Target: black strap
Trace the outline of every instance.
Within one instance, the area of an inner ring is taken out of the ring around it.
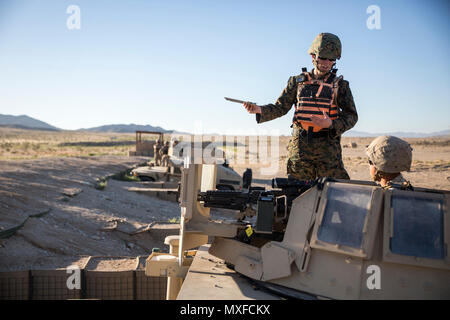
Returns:
[[[336,74],[335,73],[331,73],[327,80],[326,81],[327,84],[332,84],[335,78],[336,78]]]
[[[318,132],[312,132],[313,127],[309,127],[308,130],[301,130],[299,134],[300,138],[305,138],[309,141],[313,140],[311,139],[313,138],[324,137],[328,137],[329,135],[329,131],[327,130],[322,130]]]
[[[313,127],[308,127],[307,136],[307,142],[309,145],[312,141],[313,135]]]

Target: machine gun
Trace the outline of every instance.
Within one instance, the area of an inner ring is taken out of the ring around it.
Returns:
[[[202,202],[204,207],[238,210],[242,213],[237,220],[241,220],[245,217],[251,217],[256,215],[255,231],[264,234],[271,234],[275,231],[284,231],[292,204],[293,200],[306,191],[318,183],[318,180],[312,181],[305,181],[289,178],[274,178],[272,181],[272,190],[266,190],[262,187],[252,187],[247,191],[239,191],[217,190],[203,192],[199,192],[197,196],[197,200]]]

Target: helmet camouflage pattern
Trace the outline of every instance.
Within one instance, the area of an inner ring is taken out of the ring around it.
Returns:
[[[370,160],[378,170],[388,173],[398,173],[402,171],[409,171],[412,163],[412,149],[408,142],[393,136],[380,136],[371,142],[366,151],[366,153]]]
[[[336,35],[329,33],[320,33],[314,40],[308,51],[308,54],[313,54],[317,57],[325,58],[330,59],[341,59],[341,51],[342,47],[339,39]]]

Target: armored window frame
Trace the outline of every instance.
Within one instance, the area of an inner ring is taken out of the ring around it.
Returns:
[[[450,192],[444,192],[440,193],[436,192],[424,192],[390,189],[385,192],[384,210],[383,243],[383,261],[397,263],[426,267],[450,269],[450,250],[449,246],[450,242],[450,223],[448,215],[448,210],[450,202]],[[414,196],[415,198],[436,199],[444,197],[442,210],[443,214],[443,240],[445,248],[445,257],[442,259],[435,259],[424,257],[418,257],[397,253],[391,251],[390,243],[394,228],[394,210],[392,207],[392,197],[397,195],[402,196]]]
[[[376,186],[342,182],[328,182],[325,186],[322,192],[320,203],[318,205],[316,221],[311,239],[311,248],[319,249],[362,258],[371,258],[373,251],[376,234],[380,215],[382,210],[383,190]],[[362,232],[362,240],[361,247],[357,248],[347,245],[329,242],[320,239],[319,235],[319,231],[323,223],[327,207],[329,194],[330,189],[339,185],[357,189],[367,189],[371,191],[370,201],[366,209],[366,214],[361,232]]]

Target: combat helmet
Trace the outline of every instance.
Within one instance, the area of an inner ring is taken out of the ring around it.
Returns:
[[[366,153],[369,159],[378,170],[388,173],[398,173],[402,171],[409,171],[412,163],[412,148],[406,141],[394,136],[380,136],[371,142],[366,151]]]
[[[340,40],[336,35],[329,33],[319,33],[314,40],[308,51],[308,54],[313,54],[317,57],[325,58],[330,59],[341,59],[341,54],[342,46]]]

